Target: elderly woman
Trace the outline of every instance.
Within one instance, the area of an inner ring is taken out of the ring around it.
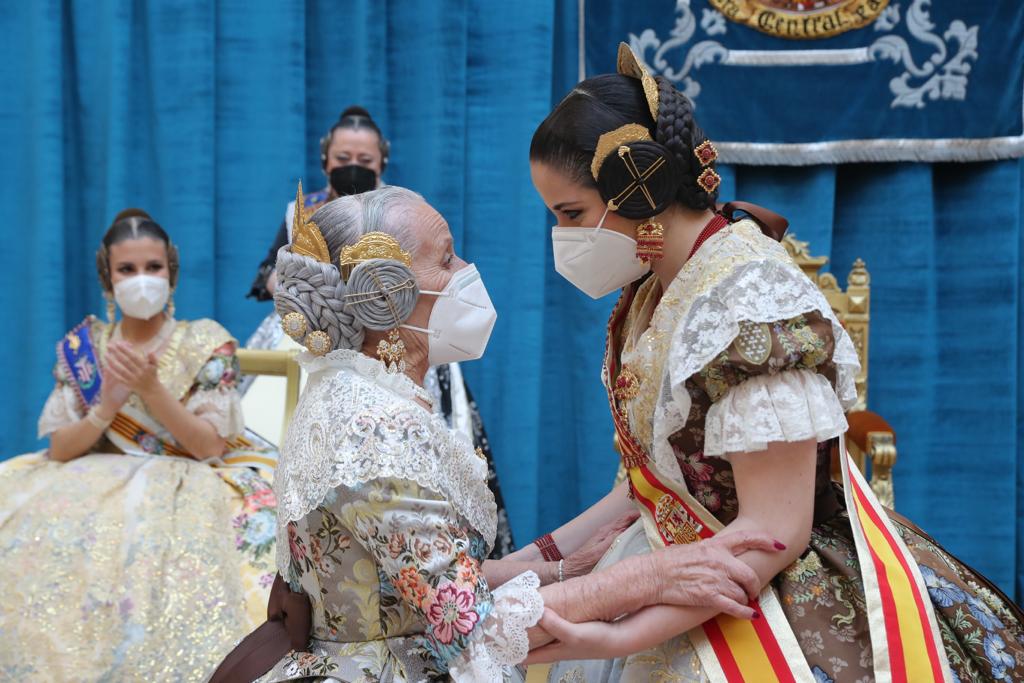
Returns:
[[[429,365],[477,358],[484,352],[496,315],[478,271],[457,257],[446,221],[417,194],[392,186],[329,202],[307,219],[297,215],[293,243],[278,255],[276,304],[285,332],[307,348],[301,359],[310,376],[286,438],[274,484],[279,497],[278,566],[291,591],[308,597],[312,610],[310,639],[293,650],[284,643],[281,658],[260,680],[496,681],[514,679],[529,649],[550,642],[552,638],[535,626],[545,605],[570,620],[610,619],[655,603],[710,605],[747,617],[756,578],[734,555],[753,548],[773,550],[773,541],[762,535],[738,534],[699,547],[674,549],[665,584],[638,580],[660,572],[651,558],[633,558],[608,571],[569,580],[588,571],[625,523],[612,521],[563,561],[485,561],[496,532],[495,503],[487,487],[485,464],[471,444],[431,411],[431,398],[420,383]],[[625,595],[623,585],[638,589]]]
[[[980,575],[944,551],[916,527],[881,507],[842,449],[845,410],[856,397],[857,356],[853,344],[820,291],[786,255],[768,214],[750,206],[753,219],[732,220],[731,211],[717,209],[716,150],[694,118],[692,103],[665,78],[653,78],[623,44],[617,73],[581,81],[537,129],[530,150],[533,183],[559,221],[552,234],[556,270],[594,299],[623,289],[609,326],[604,376],[630,490],[644,527],[629,530],[599,566],[642,552],[715,539],[721,530],[769,530],[789,548],[773,555],[752,549],[738,558],[757,574],[759,620],[743,623],[712,608],[655,605],[614,622],[571,623],[551,613],[540,623],[561,641],[531,655],[535,661],[596,658],[554,667],[552,680],[878,681],[1023,680],[1024,628],[1020,610]],[[554,533],[555,543],[568,545],[582,534],[576,527],[603,523],[598,513]],[[829,483],[829,450],[835,443],[844,473],[842,489]],[[516,557],[529,560],[532,548]]]

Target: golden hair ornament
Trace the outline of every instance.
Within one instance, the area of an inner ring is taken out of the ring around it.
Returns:
[[[305,337],[304,344],[311,354],[318,357],[326,355],[331,349],[331,341],[329,335],[325,332],[319,330],[311,332]]]
[[[330,253],[321,231],[314,221],[306,219],[304,207],[305,203],[300,179],[298,186],[295,204],[292,233],[292,240],[291,249],[292,253],[309,257],[326,264],[331,263]]]
[[[286,314],[281,321],[281,326],[285,334],[295,341],[301,343],[308,330],[308,325],[307,320],[303,313],[297,311],[293,311]]]
[[[637,55],[632,50],[626,42],[620,42],[617,58],[617,73],[640,80],[643,88],[652,119],[656,123],[658,119],[659,99],[658,86],[654,78]]]
[[[592,176],[597,180],[604,162],[612,152],[631,142],[652,141],[651,135],[646,127],[635,123],[629,123],[601,135],[598,139],[591,167]]]
[[[372,259],[386,259],[398,261],[407,267],[411,267],[412,259],[410,253],[402,249],[397,240],[391,235],[377,231],[364,234],[354,245],[342,247],[339,260],[342,276],[347,280],[353,268],[360,263]]]

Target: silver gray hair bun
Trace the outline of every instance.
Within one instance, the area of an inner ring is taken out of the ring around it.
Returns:
[[[361,349],[365,333],[363,327],[345,307],[344,299],[347,289],[337,268],[331,264],[325,264],[308,257],[292,253],[287,246],[279,250],[276,268],[278,279],[278,285],[274,295],[275,309],[282,318],[289,312],[296,311],[305,316],[310,332],[319,330],[324,332],[330,337],[333,349]]]
[[[378,331],[390,330],[407,321],[414,309],[419,293],[415,276],[409,267],[398,261],[390,259],[370,259],[355,266],[349,276],[345,300],[347,308],[354,318],[366,328]]]

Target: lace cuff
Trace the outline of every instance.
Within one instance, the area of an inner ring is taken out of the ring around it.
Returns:
[[[227,439],[235,437],[241,434],[245,428],[240,399],[238,392],[232,388],[218,388],[214,389],[199,389],[187,400],[186,409],[195,415],[210,422],[221,437]]]
[[[483,681],[505,681],[506,668],[522,663],[529,651],[527,629],[537,624],[543,613],[544,603],[539,591],[540,582],[536,574],[530,570],[519,575],[492,591],[493,610],[474,631],[468,645],[457,658],[450,663],[449,674],[455,683]]]
[[[772,442],[792,442],[813,438],[821,442],[844,433],[848,426],[843,409],[837,396],[827,378],[810,370],[787,370],[774,375],[758,375],[731,389],[708,410],[705,427],[704,456],[723,456],[730,453],[762,451]]]

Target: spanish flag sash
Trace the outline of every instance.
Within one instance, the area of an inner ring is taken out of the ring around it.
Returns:
[[[883,683],[950,682],[949,668],[934,617],[917,565],[843,446],[843,481],[865,585],[876,681]],[[773,589],[769,584],[751,606],[760,611],[763,618],[747,621],[721,614],[688,633],[704,669],[712,683],[792,682],[813,683],[815,679]],[[620,370],[615,340],[630,307],[635,290],[628,288],[611,316],[603,375],[623,464],[627,471],[631,494],[639,505],[649,538],[663,546],[709,539],[724,526],[687,491],[685,485],[659,473],[630,428],[628,417],[615,393]]]

